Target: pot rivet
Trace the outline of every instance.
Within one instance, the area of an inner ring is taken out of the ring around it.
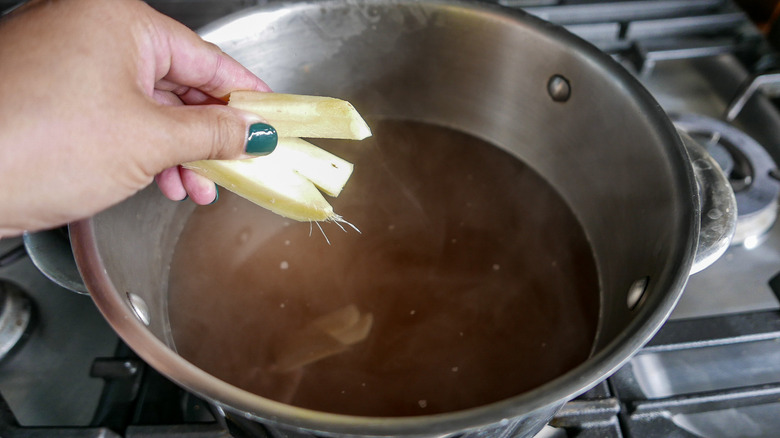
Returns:
[[[147,326],[150,324],[150,319],[149,310],[147,305],[143,299],[139,296],[135,294],[127,292],[127,295],[130,306],[137,318],[143,323]]]
[[[644,277],[635,281],[630,287],[627,296],[627,305],[629,310],[634,310],[642,300],[646,291],[647,287],[649,283],[649,277]]]
[[[554,102],[566,102],[570,98],[571,92],[571,87],[569,81],[563,76],[557,74],[550,77],[547,86],[548,93]]]

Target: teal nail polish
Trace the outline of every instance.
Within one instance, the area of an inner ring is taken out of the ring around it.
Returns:
[[[215,204],[218,201],[219,197],[219,189],[217,185],[215,183],[215,197],[214,199],[209,205]]]
[[[258,122],[253,124],[249,127],[245,151],[247,154],[260,156],[270,154],[276,147],[278,140],[277,132],[273,127],[267,124]]]

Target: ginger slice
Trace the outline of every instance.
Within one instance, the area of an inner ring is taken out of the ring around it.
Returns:
[[[343,344],[348,345],[352,345],[362,341],[368,336],[373,325],[373,313],[367,313],[361,315],[356,323],[349,327],[329,333],[333,337]]]
[[[271,155],[274,159],[289,163],[293,170],[310,181],[325,194],[334,197],[338,197],[341,191],[353,172],[353,164],[304,140],[290,137],[280,139],[281,148],[277,148]]]
[[[356,305],[351,304],[321,316],[310,323],[314,327],[328,334],[338,333],[351,327],[358,323],[361,315],[359,310]]]
[[[230,94],[229,106],[254,112],[268,121],[277,131],[279,142],[275,151],[267,156],[241,160],[205,160],[187,163],[182,166],[205,176],[221,186],[277,214],[299,221],[325,221],[344,222],[318,190],[334,197],[338,196],[352,173],[353,164],[296,137],[358,139],[370,136],[371,132],[364,120],[349,102],[333,98],[326,97],[244,91],[237,91]]]
[[[248,91],[236,91],[230,94],[229,106],[258,114],[267,120],[276,130],[280,137],[327,138],[360,140],[371,136],[371,130],[357,111],[349,102],[331,97],[311,96],[289,94]]]
[[[366,339],[373,325],[373,313],[361,313],[354,304],[351,304],[317,318],[298,331],[290,335],[284,345],[276,355],[276,359],[273,367],[273,371],[287,372],[346,351],[349,346],[356,344]]]
[[[267,156],[238,160],[205,160],[186,163],[182,165],[208,178],[223,187],[273,212],[298,221],[341,221],[339,217],[317,188],[332,196],[337,196],[351,175],[353,168],[351,163],[300,139],[292,138],[280,138],[276,150]]]
[[[296,333],[289,339],[281,351],[276,354],[276,358],[269,371],[278,372],[289,372],[334,355],[345,351],[350,347],[342,343],[325,333],[310,327]]]

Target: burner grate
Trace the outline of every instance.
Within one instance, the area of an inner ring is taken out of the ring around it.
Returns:
[[[744,419],[742,423],[735,421],[732,427],[741,428],[751,417],[765,415],[764,411],[775,412],[780,395],[780,376],[777,371],[760,364],[764,358],[744,354],[739,357],[733,357],[735,349],[751,352],[771,350],[775,357],[780,355],[780,312],[774,310],[668,322],[646,347],[628,364],[609,379],[610,386],[622,404],[620,415],[625,437],[663,436],[678,437],[701,436],[701,423],[713,423],[712,418],[727,410]],[[665,363],[668,368],[673,362],[682,374],[695,371],[699,376],[687,379],[678,375],[669,383],[658,385],[666,379],[660,375],[642,376],[651,366],[644,366],[643,362],[660,363],[666,360],[652,355],[674,353],[676,360]],[[778,427],[776,417],[773,422],[760,424],[767,434]],[[740,431],[724,429],[717,436],[736,436]],[[745,377],[739,375],[739,371],[727,376],[735,366],[744,367]],[[721,353],[732,357],[719,358],[718,347],[730,347]],[[717,360],[725,364],[718,367],[705,367],[704,362],[715,364]],[[648,387],[660,387],[656,394],[648,395]],[[690,360],[702,351],[701,363]],[[745,412],[736,414],[744,408],[755,409],[755,413]],[[683,352],[688,356],[680,361],[679,352]],[[702,390],[685,390],[698,387]],[[759,434],[750,436],[771,436]]]

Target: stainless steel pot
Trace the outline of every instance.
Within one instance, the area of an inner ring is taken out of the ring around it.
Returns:
[[[724,252],[734,227],[735,200],[716,164],[687,137],[684,142],[660,107],[629,73],[598,50],[562,29],[520,12],[480,3],[400,0],[363,0],[271,4],[234,15],[204,29],[201,34],[261,76],[277,91],[337,96],[352,101],[366,116],[402,118],[448,126],[487,140],[529,164],[559,191],[581,222],[594,250],[601,288],[600,322],[592,357],[578,367],[535,390],[489,405],[440,415],[394,418],[373,418],[328,414],[284,405],[236,388],[202,371],[178,356],[172,347],[167,308],[167,274],[174,246],[193,205],[166,201],[154,187],[90,219],[71,225],[71,238],[76,261],[90,294],[113,328],[148,363],[180,385],[209,400],[229,416],[329,434],[378,435],[445,435],[489,427],[513,427],[517,436],[534,436],[563,404],[610,375],[646,343],[672,312],[689,275]]]

